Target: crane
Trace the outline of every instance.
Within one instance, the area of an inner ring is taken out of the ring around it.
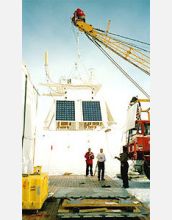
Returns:
[[[147,75],[150,76],[150,64],[149,51],[131,43],[117,38],[111,37],[109,34],[116,36],[120,36],[120,35],[109,33],[110,24],[110,20],[108,23],[106,31],[105,31],[95,28],[91,25],[85,22],[85,14],[82,10],[78,8],[74,13],[72,19],[72,23],[80,30],[78,31],[84,32],[87,37],[99,48],[116,67],[145,95],[149,100],[150,97],[144,89],[125,71],[102,46],[103,45],[104,46],[122,58],[138,68],[142,71]],[[141,41],[135,40],[142,44],[149,45],[149,44]],[[123,38],[131,40],[135,39],[124,37]]]
[[[126,133],[126,137],[127,141],[126,146],[128,146],[128,152],[131,158],[136,162],[141,161],[139,165],[140,173],[143,167],[146,176],[150,179],[150,116],[149,112],[150,108],[144,110],[140,107],[140,102],[149,102],[149,96],[145,90],[115,61],[112,56],[108,53],[108,49],[133,65],[143,72],[148,76],[150,76],[150,63],[149,52],[147,49],[139,47],[139,46],[130,42],[133,41],[144,44],[149,46],[149,44],[141,41],[115,34],[109,32],[110,24],[109,20],[106,31],[95,28],[91,25],[86,22],[85,18],[85,14],[82,10],[78,8],[74,13],[72,19],[72,23],[80,30],[78,31],[84,32],[87,37],[98,47],[117,68],[147,97],[147,99],[140,99],[133,97],[130,103],[131,107],[134,103],[137,109],[136,114],[136,119],[134,119],[135,124],[133,128],[128,129]],[[146,112],[148,117],[147,120],[141,119],[141,113],[143,113]],[[138,164],[136,163],[136,164],[138,168]]]

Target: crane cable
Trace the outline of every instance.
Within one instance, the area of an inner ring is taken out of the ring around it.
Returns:
[[[88,73],[88,71],[86,67],[83,63],[81,59],[81,55],[79,45],[79,30],[77,33],[75,30],[72,21],[71,23],[72,31],[76,42],[77,50],[77,57],[75,65],[76,63],[75,67],[75,71],[76,69],[78,72],[78,67],[81,66],[82,66],[86,73],[87,75]]]
[[[146,92],[136,81],[132,79],[124,69],[111,57],[102,47],[97,41],[92,38],[86,33],[85,33],[86,35],[89,39],[90,40],[100,49],[113,64],[127,77],[140,91],[149,99],[150,97]]]
[[[137,67],[141,70],[146,74],[150,76],[150,72],[147,70],[146,70],[143,68],[139,66],[135,63],[131,61],[131,60],[124,57],[119,53],[117,51],[113,50],[114,54],[115,53],[124,59],[126,59],[128,62]],[[118,40],[117,41],[122,43],[120,44],[126,45],[124,46],[129,45],[133,45],[128,43],[128,42]],[[149,59],[149,58],[150,57],[145,54],[143,54],[145,57]],[[101,40],[97,39],[96,41],[100,41],[99,42],[104,44]],[[84,33],[90,36],[88,33],[84,31]],[[112,50],[112,48],[110,48],[110,47],[106,45],[106,47],[107,47]],[[91,36],[93,39],[94,37]],[[150,62],[146,63],[149,64],[149,63]]]
[[[150,50],[148,50],[144,48],[142,48],[132,43],[127,42],[122,40],[120,40],[116,38],[112,38],[112,39],[121,43],[125,45],[128,45],[133,47],[139,49],[148,53],[150,53]],[[145,56],[146,56],[146,55],[145,54]]]
[[[137,42],[144,44],[149,46],[150,44],[149,43],[138,40],[131,38],[127,37],[117,34],[109,32],[108,31],[109,34],[120,37],[122,38],[131,40]],[[106,31],[100,29],[96,29],[95,27],[95,30],[105,33]]]
[[[135,44],[127,42],[128,41],[124,41],[117,38],[112,38],[112,39],[122,43],[122,44],[131,46],[135,48],[139,49],[148,53],[150,53],[150,50],[143,48]],[[127,37],[122,36],[117,34],[109,33],[108,31],[108,34],[114,35],[122,38],[131,40],[137,42],[148,45],[151,45],[149,44],[148,43],[137,40]],[[105,31],[98,29],[95,28],[95,30],[100,31],[98,32],[107,33]]]
[[[131,60],[126,58],[116,51],[109,46],[105,46],[107,47],[119,56],[121,57],[133,65],[137,67],[146,74],[150,76],[150,72],[149,71],[144,69],[144,68],[139,66],[135,63],[131,61]],[[97,39],[96,42],[98,41],[103,44],[104,44],[101,40]]]

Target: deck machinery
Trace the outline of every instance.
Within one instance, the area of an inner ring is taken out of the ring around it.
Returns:
[[[150,179],[150,107],[148,106],[150,101],[149,99],[139,99],[135,97],[133,97],[129,105],[127,113],[127,118],[125,136],[125,143],[128,148],[128,153],[131,160],[135,161],[135,169],[141,174],[144,172],[148,179]],[[143,105],[146,103],[147,106],[144,109]]]

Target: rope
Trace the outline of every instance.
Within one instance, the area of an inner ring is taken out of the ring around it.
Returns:
[[[72,22],[71,21],[72,28],[72,32],[73,32],[77,47],[77,59],[76,64],[78,65],[75,66],[75,70],[78,70],[79,63],[80,63],[87,74],[88,74],[88,70],[87,69],[83,63],[81,59],[81,55],[79,47],[79,31],[76,32]]]
[[[71,20],[71,25],[72,31],[74,35],[74,37],[76,41],[77,44],[77,40],[76,33],[72,22]]]

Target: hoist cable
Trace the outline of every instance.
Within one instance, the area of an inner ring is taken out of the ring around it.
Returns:
[[[76,42],[77,48],[77,58],[76,65],[77,63],[77,67],[78,69],[79,65],[83,67],[83,69],[86,73],[87,75],[88,73],[88,71],[86,67],[82,61],[81,59],[81,55],[79,45],[79,32],[80,31],[76,32],[72,22],[71,21],[72,31]],[[75,69],[76,71],[76,66],[74,67]]]
[[[77,39],[75,30],[72,22],[71,21],[71,25],[72,31],[76,42],[77,44]]]

